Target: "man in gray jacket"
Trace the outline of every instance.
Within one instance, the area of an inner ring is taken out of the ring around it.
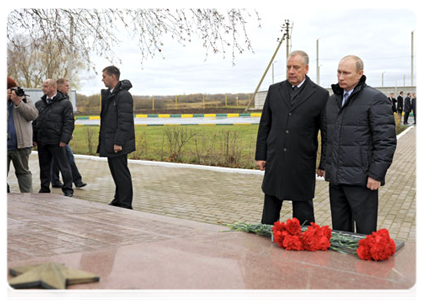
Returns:
[[[325,115],[327,140],[323,141],[321,168],[325,170],[325,179],[330,182],[330,201],[333,229],[354,232],[354,226],[358,233],[370,234],[377,229],[378,202],[378,190],[385,182],[385,175],[392,162],[396,146],[395,123],[391,105],[385,95],[365,83],[366,77],[363,73],[363,62],[359,57],[350,55],[341,60],[338,67],[338,84],[332,86],[334,93],[327,102]]]
[[[15,173],[18,181],[19,187],[21,193],[32,193],[32,174],[28,167],[29,157],[32,150],[33,138],[32,121],[38,117],[38,111],[35,107],[32,101],[28,95],[22,94],[23,90],[19,88],[14,80],[8,77],[7,80],[7,108],[8,106],[7,119],[8,123],[7,140],[8,151],[7,158],[7,171],[9,174],[10,162],[12,161],[15,169]],[[8,185],[8,193],[10,191]]]

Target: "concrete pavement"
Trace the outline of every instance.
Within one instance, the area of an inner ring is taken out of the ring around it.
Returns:
[[[242,222],[256,223],[260,222],[262,209],[263,195],[261,188],[262,176],[257,172],[235,173],[202,168],[188,168],[184,166],[175,164],[151,164],[138,161],[130,161],[129,166],[133,177],[134,195],[133,205],[134,210],[183,219],[218,225],[229,223]],[[413,127],[398,140],[398,144],[393,163],[387,174],[385,186],[380,191],[378,228],[385,228],[389,230],[392,238],[399,239],[414,243],[416,242],[416,129]],[[76,162],[83,179],[88,185],[81,189],[75,189],[74,197],[80,199],[107,204],[112,200],[115,187],[105,159],[94,158],[85,156],[76,156]],[[314,200],[316,221],[319,225],[331,225],[331,219],[329,206],[328,183],[318,180],[316,184],[316,195]],[[38,158],[36,154],[31,154],[30,159],[30,168],[33,174],[33,183],[34,193],[40,189]],[[8,178],[12,193],[19,191],[12,165]],[[290,218],[292,214],[290,204],[286,205],[282,208],[281,221]],[[62,194],[61,189],[52,189],[52,193]]]

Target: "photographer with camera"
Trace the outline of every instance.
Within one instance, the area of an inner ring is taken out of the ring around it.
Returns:
[[[7,119],[8,123],[7,134],[7,145],[8,149],[7,160],[7,172],[9,173],[10,162],[12,161],[15,169],[15,173],[18,181],[19,187],[21,193],[32,193],[32,174],[28,167],[29,157],[32,150],[33,142],[33,136],[32,121],[38,117],[38,112],[29,96],[25,94],[24,90],[19,87],[14,80],[8,77],[7,80]],[[8,185],[8,193],[10,191]]]

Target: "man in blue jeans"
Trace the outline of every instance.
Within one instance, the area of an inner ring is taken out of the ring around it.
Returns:
[[[72,150],[68,144],[65,148],[67,157],[71,168],[72,174],[73,183],[77,188],[81,188],[88,185],[82,181],[82,177],[77,168]],[[59,169],[54,158],[52,162],[51,175],[51,182],[53,188],[62,188],[63,184],[60,182],[59,173]],[[57,89],[61,92],[69,99],[68,93],[70,88],[69,81],[66,79],[57,79]]]

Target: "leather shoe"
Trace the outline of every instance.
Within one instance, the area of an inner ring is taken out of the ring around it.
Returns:
[[[85,183],[81,181],[82,182],[75,183],[75,185],[77,188],[81,188],[86,186],[88,184],[86,183]]]
[[[73,197],[73,193],[71,192],[66,192],[65,191],[64,196],[69,197]]]

